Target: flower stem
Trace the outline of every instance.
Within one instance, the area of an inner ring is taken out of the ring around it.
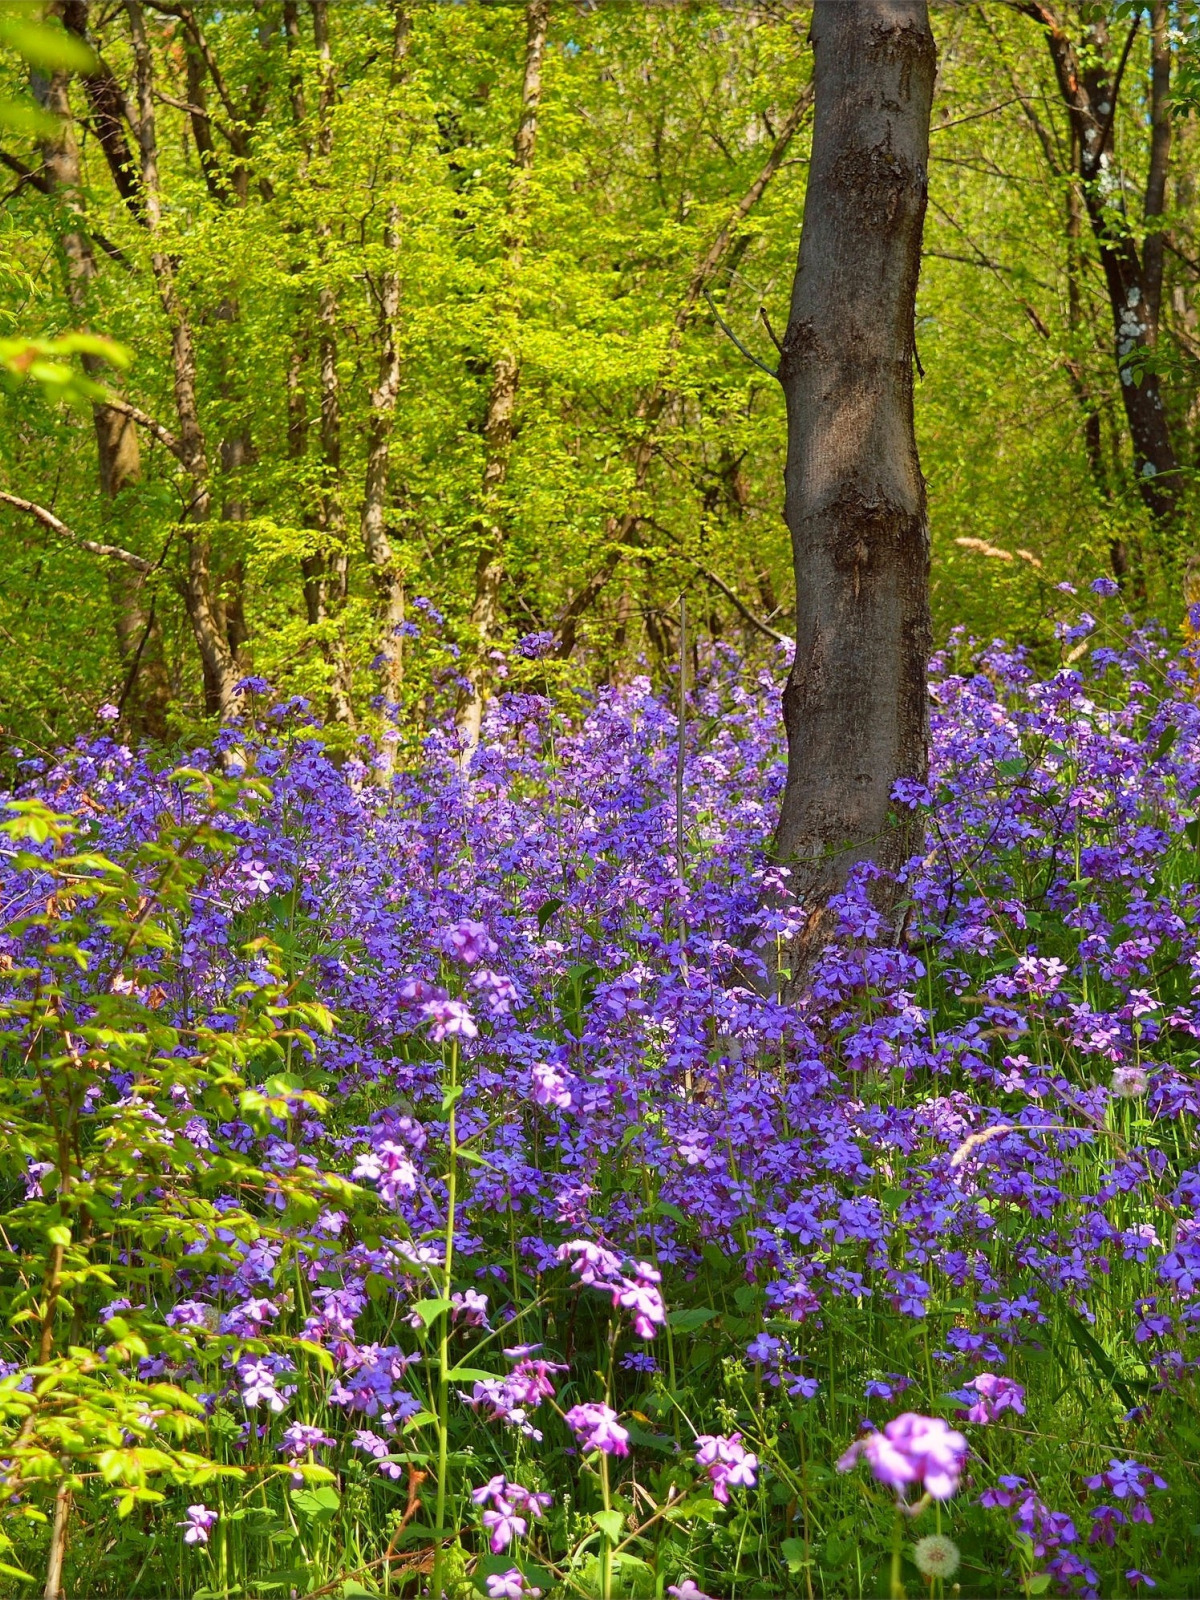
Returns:
[[[601,1600],[612,1600],[612,1543],[606,1531],[602,1532],[600,1587]],[[602,1451],[599,1460],[603,1509],[607,1514],[611,1509],[608,1455]]]
[[[451,1366],[449,1347],[451,1321],[448,1309],[439,1317],[437,1425],[438,1429],[438,1458],[434,1560],[431,1589],[434,1600],[441,1600],[448,1470],[448,1376]],[[457,1193],[457,1154],[456,1125],[458,1045],[456,1040],[451,1046],[448,1083],[445,1093],[450,1102],[448,1116],[447,1214],[443,1266],[443,1297],[448,1300],[451,1296]]]
[[[897,1508],[894,1519],[892,1546],[890,1600],[905,1600],[905,1593],[902,1577],[902,1553],[904,1529],[904,1520],[902,1512]]]

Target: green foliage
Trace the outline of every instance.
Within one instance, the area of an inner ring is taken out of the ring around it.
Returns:
[[[86,204],[20,177],[5,209],[0,335],[19,364],[41,363],[52,393],[96,400],[95,375],[76,371],[68,330],[79,325],[64,239],[82,224],[97,270],[86,287],[87,321],[134,354],[126,395],[177,436],[171,331],[150,256],[164,250],[197,355],[198,417],[212,480],[212,571],[240,668],[323,704],[340,673],[359,725],[375,726],[376,577],[359,541],[386,278],[396,277],[398,381],[384,524],[418,634],[403,641],[402,737],[415,738],[439,703],[428,689],[471,653],[488,392],[502,350],[520,362],[514,440],[494,509],[504,534],[501,641],[561,625],[573,601],[599,578],[568,678],[667,670],[681,589],[700,628],[750,649],[760,637],[718,585],[785,634],[791,605],[790,555],[780,514],[784,421],[781,393],[718,329],[702,296],[685,311],[692,275],[760,170],[811,69],[801,17],[707,5],[553,9],[520,251],[512,254],[509,183],[522,80],[523,21],[516,7],[415,5],[397,66],[390,8],[355,1],[330,7],[327,61],[303,5],[291,36],[272,7],[198,7],[190,24],[147,7],[163,210],[155,245],[85,126],[90,106],[78,74],[69,84]],[[1145,603],[1175,615],[1186,545],[1158,545],[1132,482],[1102,276],[1089,235],[1069,236],[1066,123],[1041,30],[1006,7],[934,8],[941,59],[918,326],[917,422],[931,502],[936,625],[1045,643],[1053,584],[1105,569],[1113,546],[1143,552]],[[206,712],[182,588],[187,544],[172,531],[189,491],[177,458],[143,429],[138,478],[113,502],[98,494],[93,428],[25,383],[0,397],[7,489],[52,508],[76,535],[123,546],[155,564],[153,637],[137,670],[156,668],[179,735]],[[0,620],[15,648],[0,668],[0,715],[8,741],[45,749],[87,723],[100,701],[118,699],[130,662],[112,627],[124,591],[95,555],[47,540],[36,523],[4,511]],[[805,119],[764,194],[734,229],[708,283],[721,316],[768,365],[784,325],[801,218],[809,123]],[[1175,119],[1159,364],[1189,474],[1196,407],[1194,117],[1185,114],[1194,62],[1192,10],[1182,8],[1175,37]],[[1116,129],[1124,183],[1135,194],[1145,179],[1146,27],[1135,34]],[[100,57],[132,95],[131,38],[123,9],[92,10]],[[17,51],[56,48],[69,37],[50,23],[40,34],[7,33],[7,93],[19,97],[28,72]],[[39,171],[50,134],[9,129],[16,170]],[[302,567],[325,583],[324,616],[306,606]],[[410,606],[426,595],[448,619],[440,632]]]
[[[356,1190],[339,1177],[301,1168],[273,1174],[227,1150],[211,1161],[196,1140],[192,1106],[255,1122],[324,1108],[325,1101],[294,1070],[312,1029],[329,1031],[328,1012],[294,997],[265,939],[254,943],[261,979],[238,986],[233,1008],[184,1032],[160,1016],[161,980],[177,955],[180,921],[198,887],[235,842],[221,819],[252,815],[264,792],[254,780],[224,780],[181,769],[170,783],[200,802],[198,820],[176,825],[167,814],[156,837],[120,864],[86,848],[86,826],[35,801],[13,802],[3,828],[13,866],[36,907],[6,926],[9,936],[31,938],[40,951],[38,966],[26,969],[4,956],[6,983],[20,996],[0,1003],[0,1183],[7,1195],[0,1265],[10,1286],[5,1315],[25,1359],[0,1382],[0,1441],[10,1490],[60,1481],[77,1491],[91,1478],[120,1519],[176,1490],[244,1479],[245,1468],[218,1446],[199,1398],[204,1381],[148,1378],[141,1369],[212,1371],[247,1351],[294,1350],[299,1368],[329,1358],[300,1339],[248,1341],[223,1336],[214,1328],[168,1327],[146,1305],[147,1297],[182,1268],[234,1267],[246,1249],[267,1241],[291,1251],[289,1224],[331,1202],[355,1208]],[[84,1116],[102,1078],[123,1075],[129,1093],[98,1125]],[[109,1302],[102,1347],[83,1343],[100,1302]],[[37,1496],[20,1493],[18,1516],[42,1519]],[[329,1514],[338,1502],[319,1486],[311,1491],[314,1505]],[[245,1197],[236,1208],[212,1200],[231,1191]]]

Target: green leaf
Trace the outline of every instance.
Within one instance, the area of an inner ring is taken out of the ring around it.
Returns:
[[[447,1381],[454,1382],[497,1381],[499,1375],[485,1370],[467,1366],[456,1366],[447,1373]]]
[[[447,1114],[462,1098],[464,1091],[463,1086],[455,1086],[444,1091],[441,1103],[441,1114]]]
[[[81,72],[93,71],[97,63],[94,52],[75,36],[64,29],[0,14],[0,43],[13,49],[33,66],[49,71],[60,69]]]
[[[611,1543],[618,1543],[624,1523],[624,1518],[623,1514],[615,1510],[597,1512],[594,1517],[595,1524]]]
[[[539,933],[543,933],[548,923],[558,910],[563,906],[564,902],[561,898],[553,898],[543,903],[538,909],[536,914]]]
[[[681,1501],[671,1506],[666,1513],[667,1517],[673,1520],[683,1520],[695,1517],[702,1521],[711,1522],[721,1513],[722,1506],[715,1498],[706,1496],[694,1496]]]
[[[681,1309],[668,1313],[667,1322],[672,1329],[678,1329],[684,1332],[693,1332],[720,1315],[716,1310],[706,1307],[695,1307],[693,1308]]]
[[[633,1444],[639,1447],[653,1449],[662,1453],[671,1455],[675,1454],[675,1442],[671,1436],[653,1433],[631,1419],[623,1424]]]
[[[806,1561],[804,1542],[798,1538],[788,1538],[781,1541],[781,1552],[787,1564],[789,1572],[794,1575],[798,1574],[802,1571]]]
[[[292,1491],[290,1495],[291,1502],[298,1515],[314,1520],[333,1517],[340,1505],[340,1497],[337,1491],[330,1486],[322,1486],[317,1489]]]
[[[453,1302],[447,1298],[432,1298],[415,1302],[411,1308],[412,1314],[418,1317],[425,1329],[430,1328],[437,1318],[450,1310]]]
[[[71,1231],[66,1225],[56,1224],[47,1228],[46,1233],[47,1238],[51,1244],[65,1247],[71,1244]]]

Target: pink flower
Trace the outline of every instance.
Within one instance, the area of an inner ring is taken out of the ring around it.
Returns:
[[[754,1454],[747,1452],[741,1442],[741,1435],[737,1433],[728,1437],[719,1435],[698,1435],[696,1441],[698,1447],[695,1456],[697,1465],[706,1469],[712,1484],[714,1497],[724,1504],[729,1504],[729,1488],[752,1488],[756,1485],[757,1458]]]
[[[543,1106],[552,1106],[562,1109],[570,1109],[572,1102],[572,1095],[565,1078],[552,1067],[544,1063],[538,1063],[533,1066],[531,1073],[532,1096],[536,1103]]]
[[[942,1420],[913,1413],[904,1413],[887,1423],[882,1432],[872,1433],[854,1443],[837,1463],[838,1471],[849,1471],[861,1456],[865,1456],[874,1474],[880,1481],[897,1490],[899,1497],[912,1484],[921,1485],[935,1500],[948,1500],[957,1490],[968,1450],[967,1439]]]
[[[187,1520],[176,1525],[185,1528],[184,1542],[190,1545],[207,1545],[210,1531],[219,1518],[219,1514],[201,1503],[187,1507]]]
[[[443,937],[443,946],[452,956],[471,966],[484,957],[494,955],[498,949],[496,942],[492,939],[483,923],[465,918],[447,929]]]
[[[478,1029],[468,1007],[460,1001],[439,998],[423,1003],[420,1008],[423,1017],[431,1023],[429,1038],[439,1043],[448,1037],[474,1038],[478,1036]]]
[[[623,1456],[628,1454],[628,1432],[618,1424],[618,1414],[603,1403],[584,1403],[575,1406],[565,1414],[565,1421],[575,1434],[584,1452],[596,1451]]]
[[[967,1420],[974,1423],[991,1423],[1006,1410],[1011,1409],[1018,1415],[1025,1415],[1024,1388],[1013,1380],[1000,1375],[984,1372],[964,1385],[966,1389],[975,1391],[979,1398],[967,1411]]]
[[[531,1600],[540,1600],[543,1591],[535,1587],[528,1587],[524,1575],[514,1566],[502,1573],[493,1573],[486,1578],[486,1587],[489,1600]]]

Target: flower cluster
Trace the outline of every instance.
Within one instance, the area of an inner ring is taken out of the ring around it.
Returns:
[[[882,1431],[874,1431],[854,1442],[838,1461],[838,1471],[850,1471],[861,1457],[865,1459],[876,1477],[902,1497],[911,1486],[918,1486],[935,1500],[947,1500],[957,1492],[969,1446],[963,1434],[950,1428],[942,1419],[906,1412],[886,1424]]]

